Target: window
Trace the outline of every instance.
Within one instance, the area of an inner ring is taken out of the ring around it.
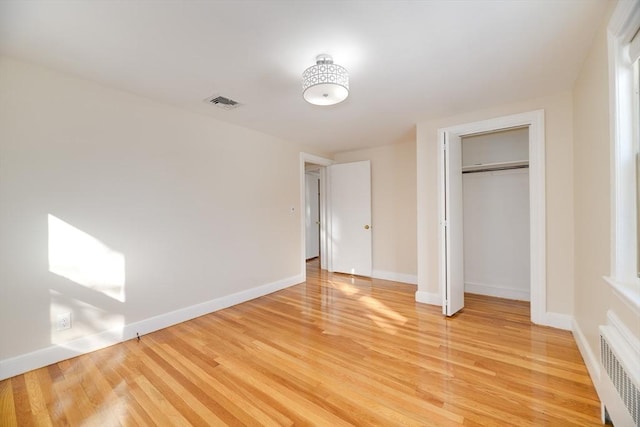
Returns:
[[[639,248],[640,236],[640,191],[638,163],[640,122],[640,96],[638,92],[640,45],[640,0],[633,0],[618,3],[609,23],[608,32],[610,71],[610,96],[612,152],[612,204],[612,267],[611,276],[607,280],[621,297],[640,309],[640,252]]]

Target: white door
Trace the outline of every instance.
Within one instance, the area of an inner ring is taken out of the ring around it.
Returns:
[[[444,227],[445,246],[444,269],[444,276],[445,282],[443,300],[443,314],[449,316],[453,315],[464,307],[464,250],[463,227],[463,198],[462,175],[462,152],[461,137],[448,134],[446,138],[442,159],[444,165],[442,169],[444,173],[444,210],[442,214],[443,220],[441,226]]]
[[[330,270],[337,272],[366,276],[372,276],[371,202],[371,172],[369,160],[359,162],[338,164],[327,167],[329,184],[330,216],[331,263]]]
[[[319,256],[320,229],[319,226],[319,176],[311,173],[305,173],[305,231],[306,259],[314,258]]]

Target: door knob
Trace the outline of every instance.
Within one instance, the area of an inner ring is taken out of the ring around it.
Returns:
[[[320,221],[316,221],[316,225],[320,225]]]
[[[365,231],[366,230],[370,229],[370,227],[368,224],[364,226]]]

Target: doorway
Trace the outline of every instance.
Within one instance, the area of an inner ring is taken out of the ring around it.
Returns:
[[[302,279],[306,281],[307,240],[305,210],[306,212],[306,171],[311,168],[319,172],[320,194],[319,200],[320,222],[320,247],[319,256],[321,269],[336,272],[370,277],[372,272],[371,199],[371,166],[369,160],[347,163],[333,164],[333,161],[305,153],[300,154],[300,184],[301,268]]]
[[[440,158],[438,162],[439,214],[439,283],[444,315],[453,315],[464,306],[464,265],[463,261],[464,237],[462,211],[462,166],[461,141],[463,137],[473,135],[515,128],[528,127],[529,149],[529,243],[531,314],[532,323],[549,324],[546,309],[546,235],[545,212],[544,110],[530,112],[440,129],[438,133]]]
[[[305,208],[304,212],[305,228],[305,257],[307,262],[313,259],[318,259],[320,256],[320,180],[320,166],[311,164],[305,164]]]
[[[300,174],[299,181],[300,195],[301,239],[301,270],[302,280],[306,281],[307,243],[307,223],[306,219],[307,179],[307,171],[314,171],[318,178],[319,192],[318,199],[319,223],[318,233],[319,247],[318,256],[320,261],[319,264],[321,269],[328,269],[328,253],[330,249],[330,239],[328,239],[327,222],[328,215],[326,181],[327,178],[326,167],[334,163],[332,160],[306,153],[300,153]]]

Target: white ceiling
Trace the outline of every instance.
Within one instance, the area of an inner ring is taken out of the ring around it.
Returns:
[[[554,0],[300,1],[4,1],[0,2],[0,53],[34,62],[108,85],[296,142],[317,146],[321,151],[332,152],[389,144],[413,138],[416,122],[440,116],[570,90],[608,5],[606,0]],[[321,52],[333,55],[335,62],[349,69],[351,93],[344,103],[329,107],[307,105],[301,96],[301,74]],[[215,93],[240,101],[244,106],[228,112],[202,102]]]

